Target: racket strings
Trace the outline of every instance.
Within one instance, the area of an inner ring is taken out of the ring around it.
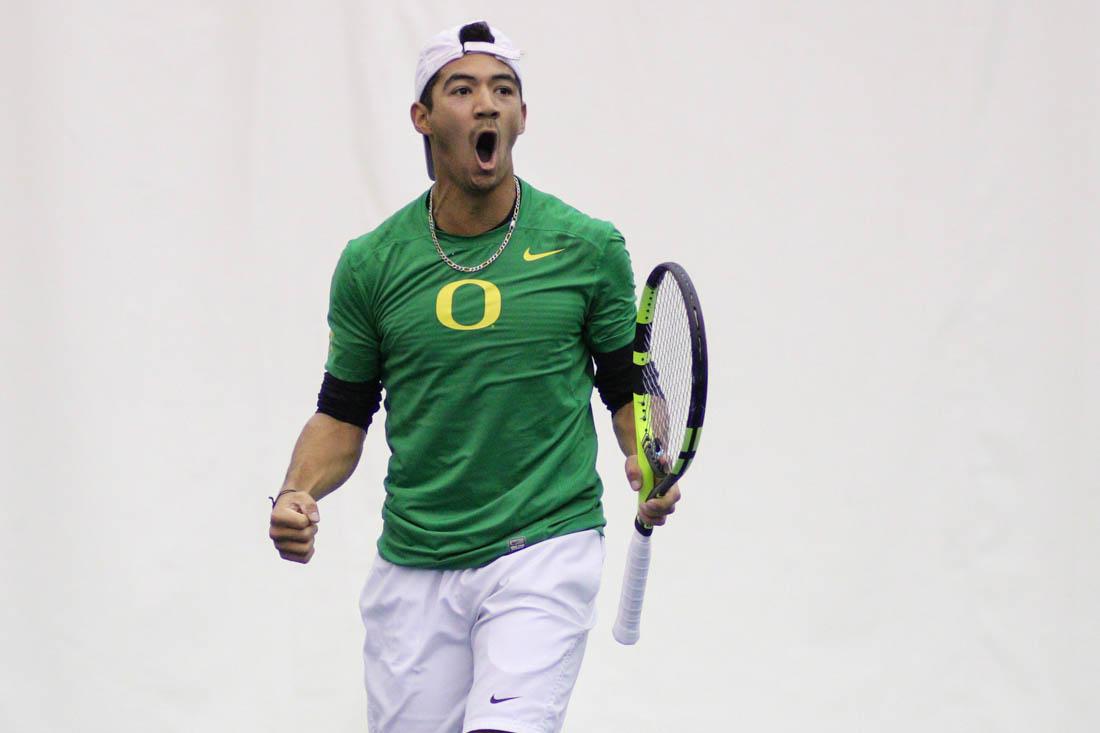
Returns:
[[[666,276],[658,286],[647,345],[650,356],[649,363],[642,369],[642,381],[645,392],[651,396],[650,423],[650,440],[646,447],[646,452],[652,466],[663,474],[668,474],[675,463],[684,439],[691,397],[692,373],[692,359],[691,326],[684,297],[675,278]]]

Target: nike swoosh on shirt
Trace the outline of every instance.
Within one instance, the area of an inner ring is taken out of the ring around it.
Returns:
[[[516,699],[521,696],[508,697],[500,698],[496,698],[494,693],[490,699],[490,704],[496,704]]]
[[[524,260],[529,262],[538,260],[565,251],[564,249],[559,249],[535,254],[531,253],[529,246],[524,252],[523,255]]]

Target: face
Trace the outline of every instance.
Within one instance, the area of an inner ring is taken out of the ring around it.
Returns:
[[[437,180],[448,180],[469,191],[490,191],[505,182],[510,186],[513,173],[511,152],[517,138],[525,129],[526,107],[520,97],[518,84],[514,73],[509,66],[489,55],[474,52],[452,62],[441,68],[432,91],[432,110],[417,101],[411,109],[413,124],[420,133],[428,135],[431,142]]]

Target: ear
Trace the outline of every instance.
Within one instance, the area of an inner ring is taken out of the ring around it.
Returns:
[[[525,130],[526,125],[527,109],[526,103],[521,103],[521,123],[517,134],[522,134]]]
[[[431,135],[430,113],[425,105],[418,101],[413,103],[410,109],[410,117],[415,129],[420,133],[424,135]]]

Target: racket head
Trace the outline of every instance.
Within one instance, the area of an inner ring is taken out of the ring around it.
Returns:
[[[640,504],[656,496],[662,496],[685,474],[695,458],[704,422],[707,390],[707,351],[704,321],[697,291],[683,267],[673,262],[665,262],[654,268],[644,285],[638,308],[634,349],[634,410],[637,453],[642,474],[642,487],[638,494]]]

